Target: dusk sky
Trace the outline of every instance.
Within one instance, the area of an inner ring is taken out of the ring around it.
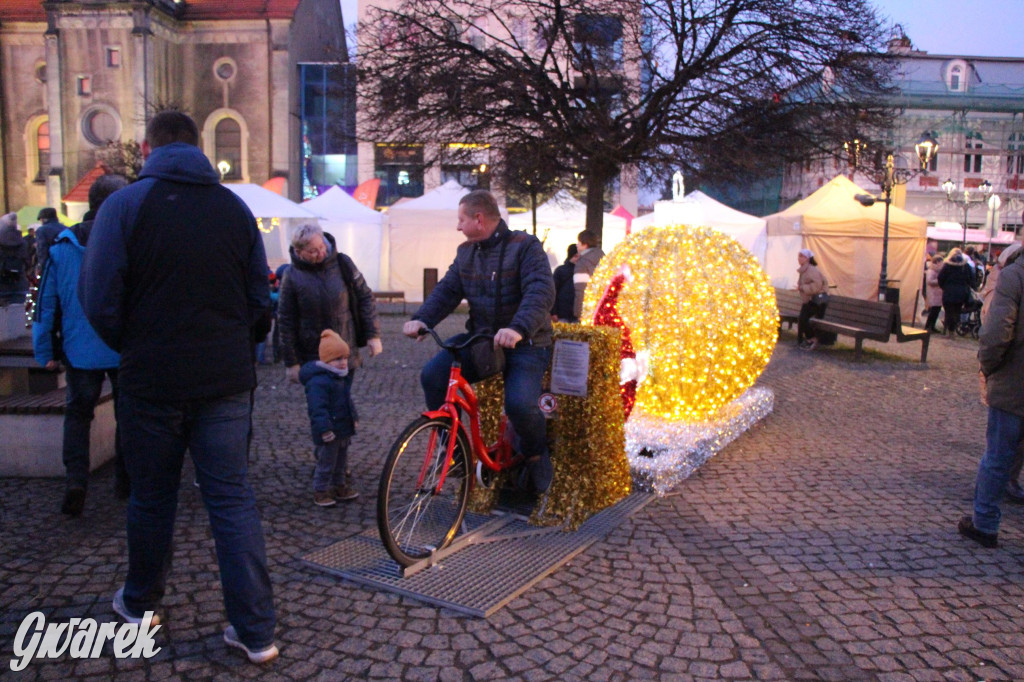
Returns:
[[[873,1],[883,18],[902,25],[916,48],[934,54],[954,54],[966,56],[991,56],[1024,57],[1024,0],[878,0]],[[354,23],[357,17],[357,0],[340,0],[346,25]]]

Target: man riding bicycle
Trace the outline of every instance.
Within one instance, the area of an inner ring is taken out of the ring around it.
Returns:
[[[470,310],[467,328],[470,334],[485,332],[494,333],[494,346],[504,348],[505,411],[520,440],[520,449],[535,490],[542,493],[550,486],[553,471],[546,442],[546,423],[538,404],[542,389],[542,379],[549,363],[553,335],[550,312],[556,294],[547,257],[539,240],[526,232],[510,230],[501,217],[494,196],[484,190],[475,190],[464,196],[459,203],[457,228],[467,239],[459,246],[454,262],[412,318],[403,327],[403,334],[417,338],[421,329],[433,327],[450,314],[464,298],[468,301]],[[428,410],[438,409],[444,402],[452,359],[450,352],[442,350],[426,364],[420,375]]]

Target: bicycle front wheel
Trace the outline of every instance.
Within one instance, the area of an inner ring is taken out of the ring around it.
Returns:
[[[450,544],[463,520],[468,502],[472,473],[468,446],[462,433],[454,429],[450,419],[421,417],[409,425],[392,446],[381,475],[377,500],[377,522],[381,538],[389,554],[402,566],[407,566]],[[448,442],[455,437],[455,446],[443,484],[438,491],[438,486],[447,454]]]

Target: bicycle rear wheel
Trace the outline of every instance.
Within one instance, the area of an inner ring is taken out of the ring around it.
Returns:
[[[450,418],[420,418],[410,424],[395,442],[386,460],[379,484],[377,503],[377,522],[381,538],[389,554],[401,565],[407,566],[448,545],[454,538],[466,512],[472,476],[468,446],[462,433],[454,430]],[[447,451],[447,445],[451,436],[456,438],[455,448],[440,493],[437,488]]]

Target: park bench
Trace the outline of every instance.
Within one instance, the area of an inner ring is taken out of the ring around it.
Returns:
[[[66,391],[63,387],[41,393],[21,393],[0,397],[0,434],[4,434],[0,451],[0,476],[54,477],[64,475],[62,456],[63,421],[65,412]],[[95,410],[90,453],[90,472],[113,458],[115,426],[113,397],[110,383],[106,382]]]
[[[376,301],[383,301],[391,303],[395,303],[397,302],[404,303],[405,300],[404,291],[376,291],[372,293]]]
[[[810,319],[811,328],[855,338],[855,360],[860,360],[862,356],[862,343],[866,339],[887,343],[894,332],[898,342],[920,341],[922,345],[921,362],[926,362],[930,336],[927,331],[903,325],[899,316],[899,308],[894,304],[832,295],[829,299],[824,315],[821,319]]]
[[[403,291],[376,291],[372,293],[375,300],[378,313],[385,314],[406,314],[405,295]]]
[[[781,333],[782,323],[788,323],[788,329],[792,329],[793,325],[797,323],[802,305],[802,299],[800,293],[794,289],[784,289],[776,288],[774,289],[779,316],[779,330]]]
[[[63,380],[65,373],[49,371],[39,366],[33,357],[31,337],[23,335],[0,342],[0,476],[50,477],[64,475],[62,456],[63,423],[66,406],[66,391]],[[90,470],[97,468],[113,457],[115,425],[112,389],[107,381],[95,410],[90,455]]]
[[[0,397],[23,393],[41,394],[63,387],[63,373],[48,371],[38,365],[34,357],[31,336],[21,336],[16,338],[0,341]]]

